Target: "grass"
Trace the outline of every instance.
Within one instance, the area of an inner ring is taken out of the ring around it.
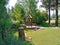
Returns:
[[[5,44],[5,43],[1,41],[1,36],[0,39],[0,45],[55,45],[60,45],[60,28],[50,27],[46,28],[48,27],[44,28],[41,29],[36,31],[29,29],[25,29],[25,33],[29,36],[32,37],[32,41],[30,42],[29,42],[18,40],[18,31],[14,30],[12,30],[8,32],[10,34],[8,34],[6,39],[7,41],[7,43]],[[4,43],[4,44],[3,44],[3,43]]]
[[[29,31],[25,31],[28,35],[32,37],[32,43],[35,45],[60,45],[60,28],[45,28],[38,31],[34,31],[30,30]]]
[[[19,39],[18,36],[18,31],[13,29],[14,30],[8,30],[7,35],[6,33],[5,41],[2,40],[1,33],[0,34],[0,45],[32,45],[32,43],[30,42],[24,41]]]

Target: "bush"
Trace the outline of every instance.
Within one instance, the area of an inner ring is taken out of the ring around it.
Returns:
[[[46,27],[50,27],[51,25],[47,23],[43,22],[41,25],[41,26]]]
[[[39,25],[44,22],[48,19],[48,15],[45,11],[41,12],[39,11],[41,10],[37,10],[36,13],[36,21],[37,25]]]

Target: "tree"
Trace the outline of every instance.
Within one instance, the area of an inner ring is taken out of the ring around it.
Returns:
[[[50,8],[52,8],[53,7],[56,11],[56,23],[55,21],[57,27],[58,25],[58,8],[60,5],[60,1],[59,3],[60,0],[51,0],[51,4],[50,2],[51,6]],[[43,0],[43,6],[45,1],[48,3],[47,0],[45,0],[44,2]],[[45,5],[46,5],[46,4],[45,3]],[[48,5],[48,7],[49,7],[49,6]],[[56,8],[55,9],[55,7],[56,7]]]
[[[21,24],[23,23],[21,23],[23,19],[24,15],[24,11],[22,6],[18,3],[17,2],[14,8],[12,8],[12,11],[10,15],[11,17],[11,19],[13,23],[14,28],[17,28],[19,33],[19,38],[22,38],[20,39],[25,40],[25,36],[24,31],[23,29],[25,28],[21,29]],[[23,27],[23,26],[22,25],[22,27]]]
[[[19,1],[20,5],[22,5],[23,8],[25,13],[24,17],[27,17],[32,16],[32,18],[35,17],[36,9],[36,0],[19,0],[20,2]]]
[[[40,24],[45,23],[46,20],[48,20],[48,15],[45,11],[41,12],[40,10],[36,10],[36,18],[37,22],[36,20],[37,25],[42,25]]]
[[[51,1],[49,0],[49,25],[50,23],[50,13]]]
[[[49,11],[49,25],[50,23],[50,16],[51,4],[51,0],[44,0],[42,1],[43,5],[46,9],[47,10]]]
[[[19,6],[18,2],[13,9],[12,7],[12,11],[10,15],[11,17],[12,22],[16,24],[16,23],[20,24],[20,22],[21,22],[24,15],[23,9],[22,8],[20,4]]]
[[[56,0],[56,26],[58,26],[58,0]]]
[[[29,0],[29,13],[30,11],[31,15],[35,15],[36,11],[36,1],[34,0]]]
[[[30,15],[28,14],[32,15],[36,15],[32,13],[35,13],[36,9],[36,0],[22,0],[19,2],[17,2],[21,4],[19,5],[22,5],[23,8],[25,13],[25,17],[26,16]]]
[[[7,13],[6,7],[4,6],[8,3],[7,2],[6,0],[0,0],[0,31],[2,36],[2,40],[5,40],[6,32],[6,31],[10,29],[11,25],[10,18],[8,14]]]

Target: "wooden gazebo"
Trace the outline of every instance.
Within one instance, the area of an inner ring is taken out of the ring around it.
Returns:
[[[25,17],[24,16],[24,21],[25,25],[30,25],[28,26],[36,25],[36,21],[35,18],[36,17],[30,15]],[[35,20],[34,22],[33,22],[32,18],[33,19]],[[29,22],[28,23],[28,21],[29,21]]]

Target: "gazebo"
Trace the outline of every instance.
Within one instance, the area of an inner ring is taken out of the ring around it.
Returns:
[[[29,15],[25,17],[24,16],[24,21],[25,25],[30,26],[31,26],[35,25],[36,27],[36,22],[35,18],[34,16]],[[33,19],[35,20],[34,22],[33,22],[32,18]]]

